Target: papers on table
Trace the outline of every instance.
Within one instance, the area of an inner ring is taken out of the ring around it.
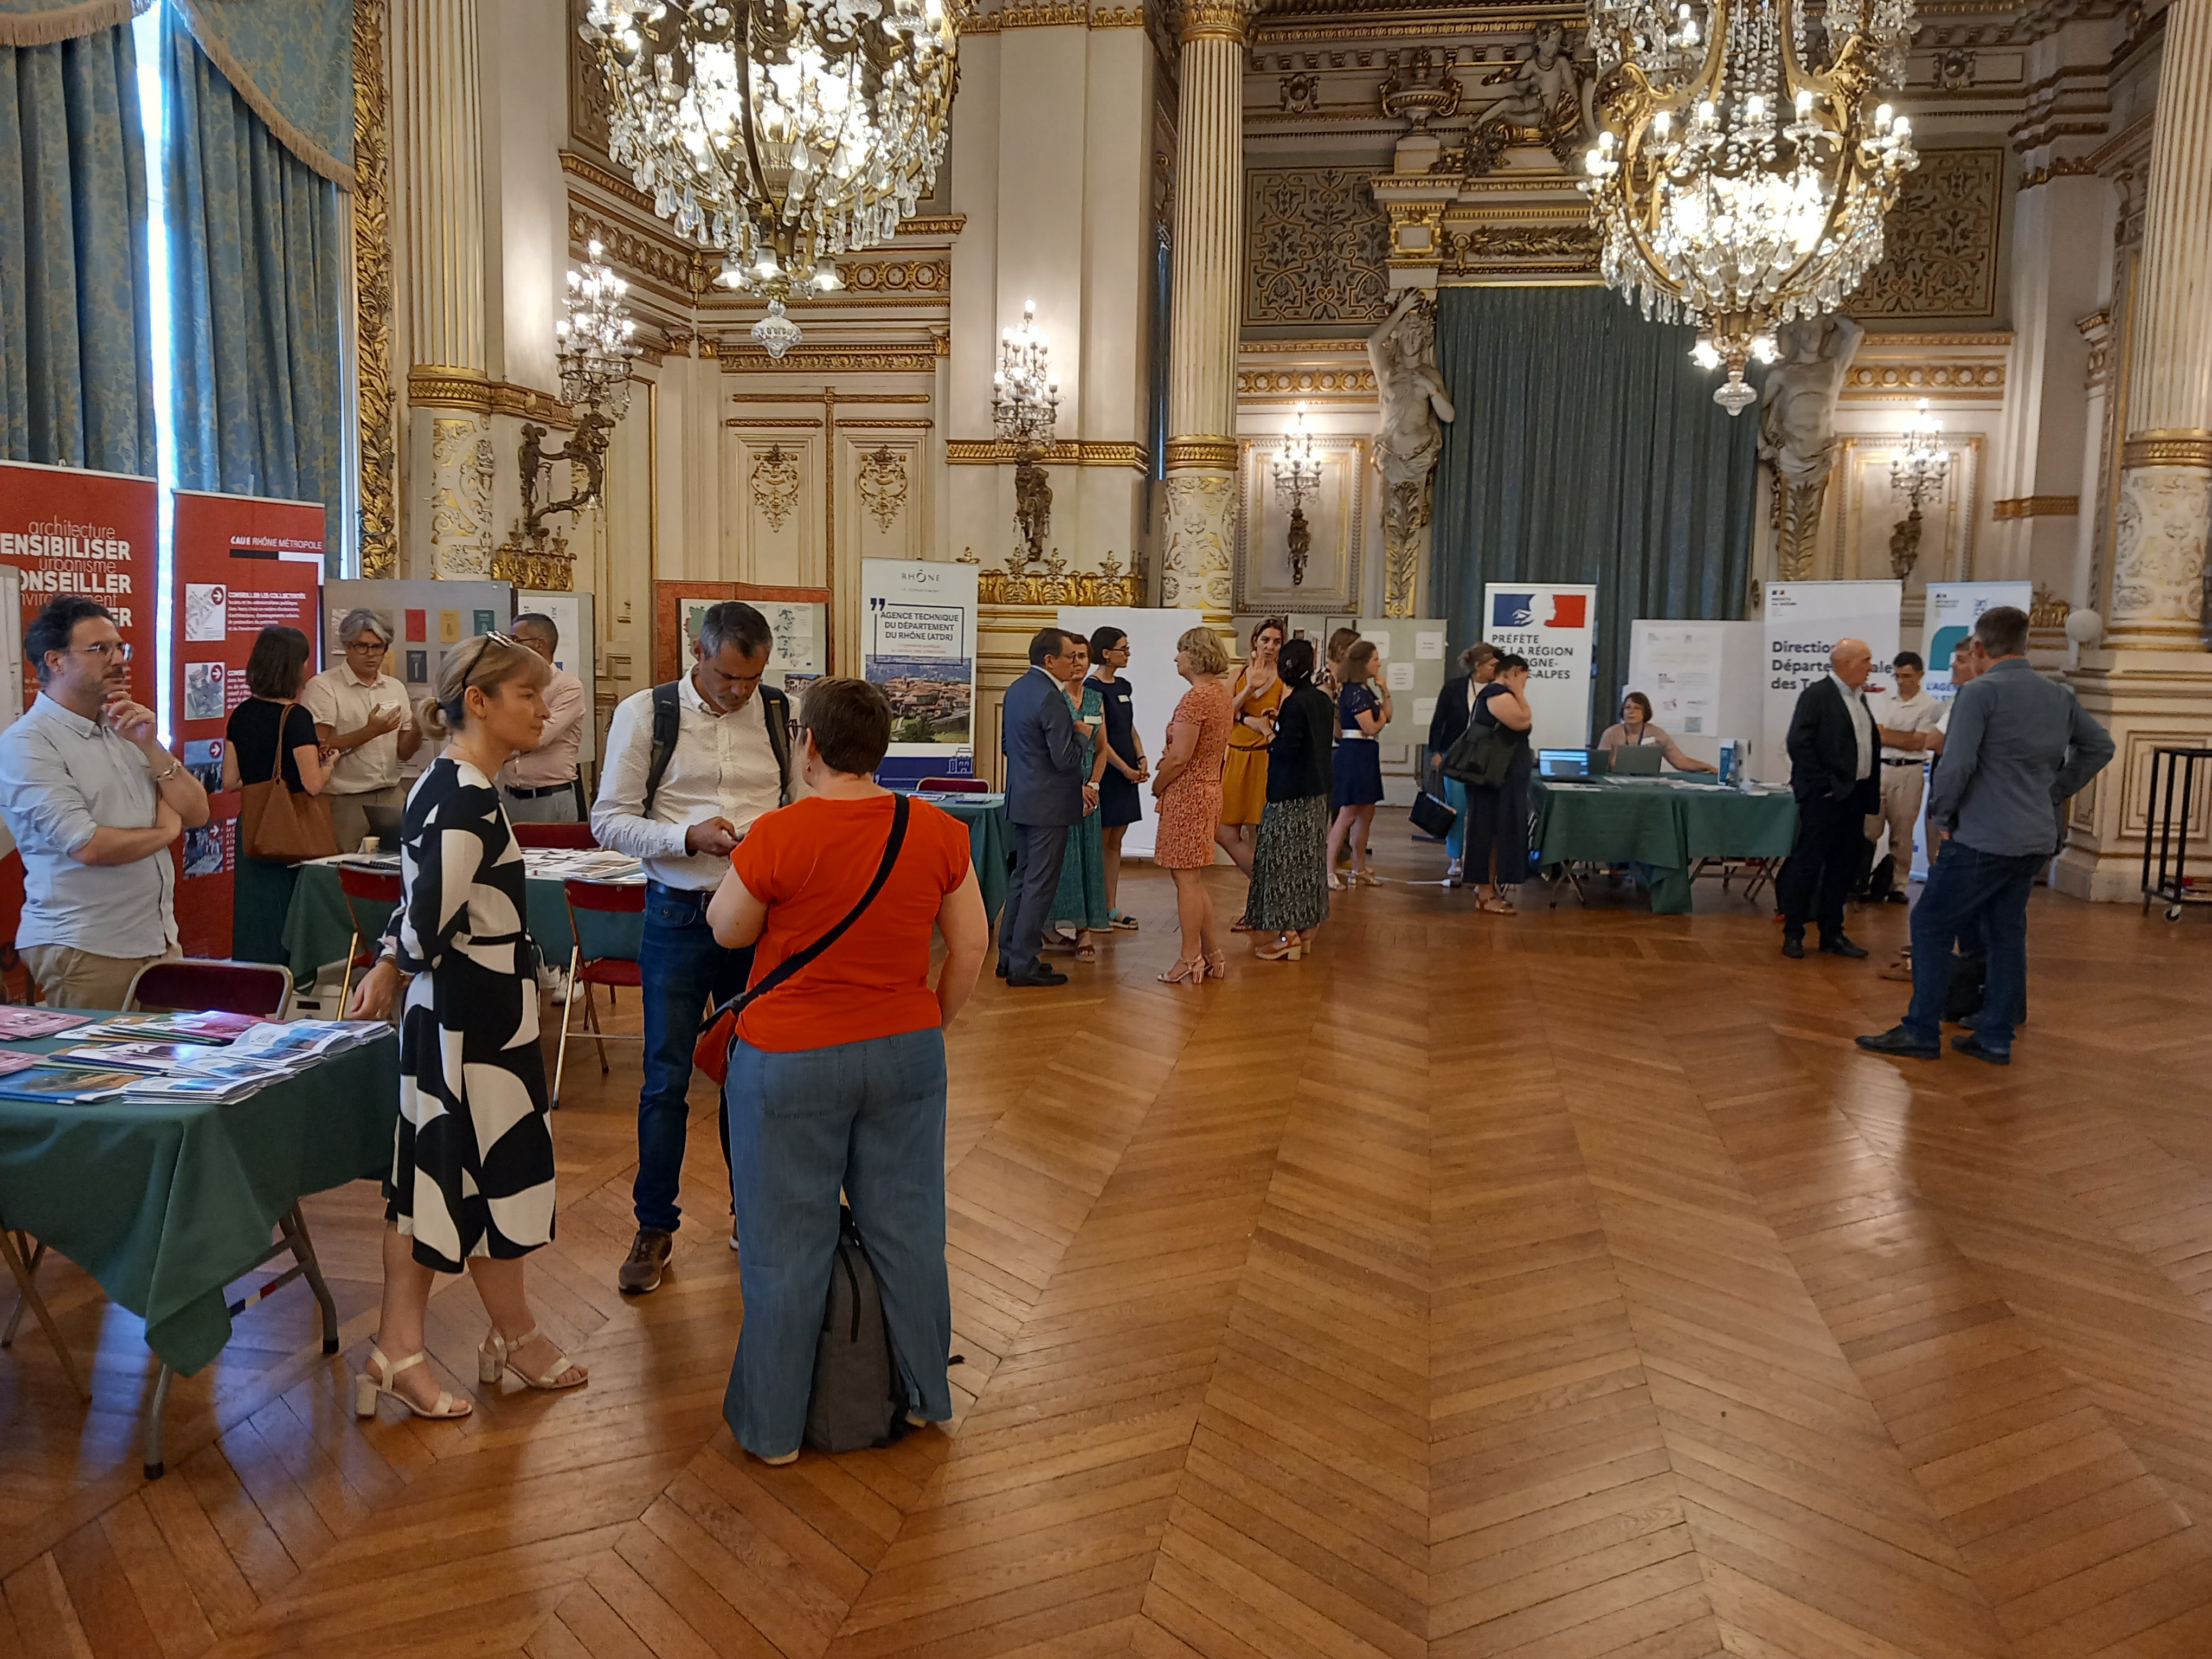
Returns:
[[[41,1064],[46,1060],[46,1056],[29,1053],[12,1052],[0,1052],[0,1075],[5,1075]]]
[[[310,1060],[375,1041],[390,1029],[381,1021],[298,1020],[283,1024],[265,1022],[255,1024],[231,1044],[226,1053],[232,1059],[252,1059],[261,1061]]]
[[[525,851],[526,873],[530,879],[559,881],[572,879],[615,883],[642,882],[641,864],[635,858],[611,849],[603,848],[586,849],[543,849]]]
[[[76,1066],[36,1064],[0,1076],[0,1098],[63,1104],[108,1099],[120,1096],[130,1085],[143,1080],[137,1073],[122,1071],[94,1071]]]
[[[40,1038],[55,1035],[88,1023],[89,1016],[46,1008],[0,1005],[0,1042]]]
[[[131,1099],[232,1102],[309,1067],[322,1058],[378,1039],[389,1029],[380,1022],[305,1020],[281,1024],[223,1015],[243,1024],[234,1037],[157,1039],[134,1036],[115,1042],[87,1042],[49,1055],[0,1054],[0,1097],[70,1102],[121,1097]],[[181,1017],[204,1022],[206,1016],[122,1016],[85,1031],[87,1038],[149,1030],[142,1022],[174,1022]],[[19,1077],[33,1079],[27,1090],[9,1087]]]
[[[126,1041],[179,1042],[213,1044],[228,1043],[260,1022],[253,1016],[217,1012],[119,1014],[76,1033],[80,1038]]]

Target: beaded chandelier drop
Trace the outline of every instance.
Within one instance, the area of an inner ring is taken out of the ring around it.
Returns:
[[[782,309],[795,284],[836,288],[836,255],[888,240],[931,191],[945,149],[957,76],[957,30],[962,0],[593,0],[580,33],[592,46],[610,92],[609,151],[681,234],[726,255],[720,282],[769,298],[770,313],[755,334],[778,357],[799,337]]]
[[[1833,0],[1809,16],[1802,0],[1596,0],[1592,35],[1598,58],[1604,122],[1583,181],[1604,240],[1600,266],[1607,283],[1639,303],[1645,317],[1698,325],[1698,362],[1729,373],[1714,396],[1733,416],[1758,396],[1742,378],[1749,360],[1771,361],[1778,325],[1835,311],[1883,255],[1883,221],[1907,172],[1918,164],[1906,121],[1875,96],[1902,83],[1905,52],[1914,27],[1913,0]]]

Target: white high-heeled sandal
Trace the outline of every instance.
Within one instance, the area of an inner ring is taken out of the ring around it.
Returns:
[[[395,1363],[373,1345],[367,1361],[368,1370],[355,1377],[355,1408],[357,1418],[368,1419],[377,1415],[379,1395],[393,1397],[416,1416],[436,1420],[465,1418],[472,1413],[472,1401],[458,1398],[441,1388],[432,1407],[422,1407],[392,1386],[398,1373],[427,1363],[425,1352],[420,1351]]]
[[[479,1380],[486,1385],[499,1383],[507,1370],[512,1367],[516,1376],[530,1388],[544,1390],[559,1390],[580,1386],[588,1380],[588,1372],[574,1364],[566,1354],[557,1351],[552,1365],[542,1376],[532,1376],[513,1360],[512,1355],[544,1335],[541,1328],[534,1326],[529,1333],[511,1341],[494,1327],[479,1350]],[[560,1381],[563,1373],[573,1368],[580,1373],[573,1381]]]

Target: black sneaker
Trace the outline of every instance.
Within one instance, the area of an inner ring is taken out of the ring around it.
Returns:
[[[1805,951],[1802,935],[1786,934],[1783,943],[1783,953],[1788,959],[1799,960],[1803,958]]]
[[[667,1231],[649,1228],[639,1228],[629,1255],[618,1271],[618,1286],[624,1293],[644,1294],[657,1289],[662,1280],[672,1249],[672,1236]]]

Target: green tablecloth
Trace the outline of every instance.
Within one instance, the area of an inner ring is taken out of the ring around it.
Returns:
[[[1689,872],[1698,859],[1708,857],[1764,858],[1785,856],[1793,848],[1797,811],[1789,791],[1744,792],[1709,783],[1678,783],[1668,779],[1605,778],[1562,786],[1538,778],[1530,781],[1535,843],[1543,866],[1575,861],[1638,866],[1656,914],[1685,914],[1692,908]]]
[[[276,1222],[301,1197],[388,1170],[398,1103],[397,1033],[327,1059],[242,1101],[221,1105],[109,1101],[63,1107],[0,1099],[0,1215],[90,1273],[112,1301],[145,1319],[148,1346],[180,1374],[191,1375],[219,1353],[231,1333],[224,1287],[267,1249]],[[5,1046],[34,1051],[68,1045],[67,1036]]]
[[[969,830],[971,861],[977,872],[979,885],[989,918],[994,924],[1003,905],[1007,884],[1010,857],[1007,829],[1002,794],[965,796],[944,794],[929,796],[925,799],[965,823]]]

